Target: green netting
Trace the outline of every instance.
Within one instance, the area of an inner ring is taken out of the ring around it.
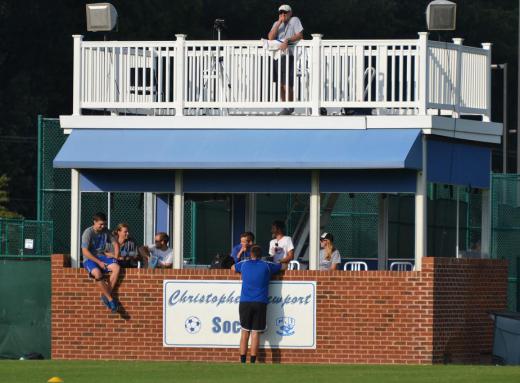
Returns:
[[[110,228],[115,229],[118,224],[123,222],[129,224],[130,235],[138,245],[144,244],[144,198],[142,193],[110,193]]]
[[[53,253],[52,242],[53,222],[45,221],[22,220],[12,219],[0,219],[0,256],[49,256]]]
[[[491,254],[493,258],[504,259],[508,260],[509,264],[508,297],[508,306],[510,310],[518,311],[520,307],[520,290],[518,280],[520,272],[520,175],[513,175],[493,174],[492,179],[491,195],[492,213],[492,225]]]

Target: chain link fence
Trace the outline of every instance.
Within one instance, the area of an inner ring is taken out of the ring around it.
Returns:
[[[0,218],[0,257],[41,257],[50,256],[53,251],[52,242],[53,232],[53,222],[45,221],[39,221],[19,219],[6,219]]]
[[[520,307],[520,291],[518,278],[520,274],[520,175],[514,175],[494,174],[492,178],[491,194],[492,202],[492,225],[491,248],[491,254],[493,258],[502,259],[507,259],[509,268],[508,285],[508,308],[514,311],[519,311]]]

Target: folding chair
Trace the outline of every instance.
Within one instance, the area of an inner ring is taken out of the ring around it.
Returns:
[[[300,270],[300,264],[299,262],[295,260],[291,260],[288,265],[288,270]]]
[[[413,271],[414,267],[412,263],[410,262],[398,261],[396,262],[392,262],[390,265],[390,270],[393,271]]]
[[[366,262],[358,261],[349,261],[351,262],[346,262],[344,265],[344,271],[366,271],[368,270],[368,266]]]

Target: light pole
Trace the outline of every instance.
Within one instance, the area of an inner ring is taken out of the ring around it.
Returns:
[[[507,109],[507,95],[508,73],[508,63],[492,65],[493,69],[503,69],[503,123],[502,146],[502,171],[505,175],[507,172],[507,157],[508,153],[507,149],[508,141],[508,131],[507,116],[508,118]]]
[[[517,137],[516,170],[517,173],[520,173],[520,0],[519,1],[518,14],[519,18],[518,25],[518,35],[519,39],[518,54],[517,58],[518,60],[517,65],[518,77],[517,82],[518,86],[517,101],[517,130],[516,128]]]

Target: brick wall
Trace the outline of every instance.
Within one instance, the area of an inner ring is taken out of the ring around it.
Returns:
[[[317,280],[317,346],[315,350],[262,350],[259,359],[268,362],[307,363],[396,363],[425,364],[449,361],[478,362],[482,355],[491,353],[492,323],[486,311],[505,309],[507,267],[504,262],[487,260],[462,260],[438,258],[424,258],[422,272],[342,272],[293,271],[280,276],[280,280]],[[63,255],[53,255],[52,260],[52,358],[57,359],[122,359],[200,361],[238,361],[238,349],[166,348],[162,346],[162,291],[164,279],[190,279],[194,280],[239,279],[229,271],[219,270],[147,270],[129,269],[122,275],[118,291],[118,297],[125,309],[124,315],[112,314],[99,302],[99,292],[84,270],[65,267]]]

